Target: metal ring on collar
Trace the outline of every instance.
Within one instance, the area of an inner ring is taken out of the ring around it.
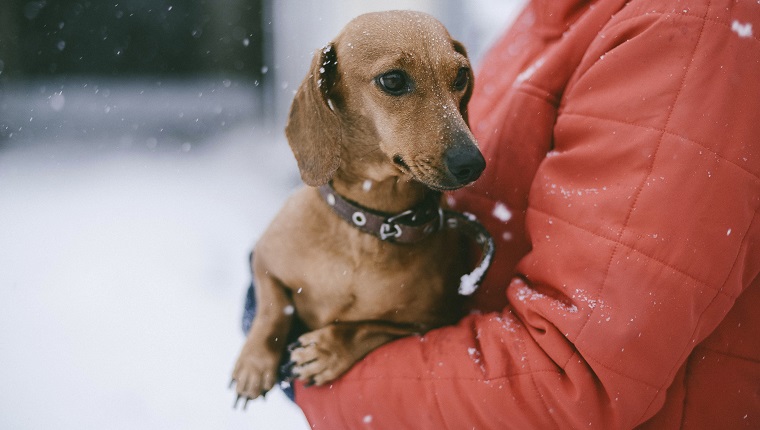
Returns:
[[[367,223],[367,218],[365,214],[361,212],[357,211],[352,214],[352,220],[355,225],[359,226],[363,226]]]

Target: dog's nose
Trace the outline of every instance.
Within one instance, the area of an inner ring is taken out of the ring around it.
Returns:
[[[452,175],[462,184],[467,184],[477,179],[485,168],[485,160],[477,147],[470,147],[456,146],[447,152],[445,159],[447,167]]]

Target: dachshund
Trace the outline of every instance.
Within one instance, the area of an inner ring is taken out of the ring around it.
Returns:
[[[239,399],[251,400],[266,393],[276,383],[293,318],[299,318],[309,330],[289,347],[291,375],[307,384],[322,385],[339,377],[372,350],[392,340],[456,322],[463,314],[456,290],[467,260],[461,232],[444,226],[440,208],[441,192],[463,187],[478,179],[486,164],[468,125],[467,108],[475,79],[464,46],[452,38],[441,23],[427,14],[407,10],[364,14],[349,22],[334,40],[314,54],[311,69],[294,96],[285,132],[304,183],[288,200],[257,243],[251,262],[256,288],[257,313],[232,374]]]

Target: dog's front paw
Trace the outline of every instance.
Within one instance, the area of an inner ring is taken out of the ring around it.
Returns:
[[[231,385],[234,384],[237,393],[237,397],[233,407],[236,407],[241,399],[245,400],[243,408],[247,406],[248,401],[255,399],[261,395],[265,395],[274,385],[277,379],[277,370],[278,358],[272,354],[262,354],[244,350],[238,359],[233,372]]]
[[[308,385],[321,385],[336,379],[348,370],[360,357],[355,357],[351,350],[347,336],[341,328],[333,325],[329,325],[320,329],[305,334],[299,337],[297,342],[289,346],[290,356],[290,362],[286,365],[293,377],[304,381]]]

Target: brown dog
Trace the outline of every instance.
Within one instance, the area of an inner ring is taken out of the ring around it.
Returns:
[[[350,22],[334,41],[315,54],[310,71],[296,94],[285,131],[306,186],[294,194],[258,242],[252,264],[256,287],[257,314],[233,372],[238,398],[254,399],[274,386],[294,310],[311,331],[301,336],[291,353],[294,376],[318,386],[338,377],[373,349],[394,339],[454,322],[461,316],[457,304],[457,285],[464,270],[458,231],[440,227],[439,191],[459,188],[476,180],[486,165],[467,124],[467,104],[473,88],[473,76],[465,50],[436,19],[418,12],[395,11],[362,15]],[[371,226],[373,219],[383,219],[379,226]]]

